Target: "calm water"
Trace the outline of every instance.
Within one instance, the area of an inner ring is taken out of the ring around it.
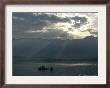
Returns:
[[[42,63],[26,62],[24,63],[17,63],[13,64],[13,75],[16,76],[94,76],[98,75],[98,66],[96,62],[88,63],[90,62],[86,63],[81,62],[83,63]],[[40,72],[38,68],[42,66],[46,66],[44,67],[48,68],[52,67],[53,68],[52,72],[51,70],[41,70]]]
[[[98,54],[98,46],[97,39],[93,38],[94,39],[71,40],[65,40],[43,39],[13,39],[13,75],[16,76],[84,76],[88,75],[90,76],[94,76],[98,75]],[[46,70],[40,70],[38,69],[42,66],[43,66],[48,69]],[[49,70],[49,68],[52,68],[52,70]]]

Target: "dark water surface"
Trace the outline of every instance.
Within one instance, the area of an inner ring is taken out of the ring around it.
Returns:
[[[28,62],[24,63],[17,63],[13,64],[13,75],[16,76],[94,76],[98,75],[98,67],[97,63],[35,63]],[[44,67],[48,68],[52,67],[53,68],[52,72],[50,69],[46,70],[39,70],[38,68],[42,66],[46,66]]]
[[[42,39],[35,39],[31,38],[29,39],[25,39],[21,38],[23,39],[13,39],[13,75],[16,76],[88,76],[97,76],[98,74],[98,45],[97,38],[84,39],[76,40],[68,40]],[[45,70],[39,70],[40,66],[41,68],[43,65]],[[52,68],[52,70],[49,69]]]

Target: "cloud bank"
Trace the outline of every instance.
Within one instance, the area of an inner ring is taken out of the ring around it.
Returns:
[[[20,12],[14,12],[13,15],[13,20],[12,18],[13,24],[13,37],[17,37],[30,38],[35,38],[52,39],[82,39],[88,36],[98,37],[98,17],[97,13],[39,13],[33,12],[35,13],[30,12],[26,13]]]

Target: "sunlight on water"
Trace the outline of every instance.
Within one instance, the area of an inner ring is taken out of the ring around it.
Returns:
[[[46,65],[44,66],[48,65],[46,66],[50,65],[53,66],[51,65],[62,66],[71,66],[69,67],[74,66],[97,66],[97,64],[95,63],[32,63],[34,66],[34,64],[41,65]]]
[[[96,66],[98,64],[94,64],[84,63],[79,63],[75,64],[56,64],[56,65],[69,66]]]

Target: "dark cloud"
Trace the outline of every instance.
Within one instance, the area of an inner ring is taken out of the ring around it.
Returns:
[[[33,30],[38,30],[36,29],[41,30],[44,28],[42,27],[47,27],[49,25],[60,22],[71,22],[69,18],[63,18],[53,15],[49,15],[44,13],[34,16],[36,15],[34,15],[30,12],[13,12],[13,18],[16,18],[14,17],[19,18],[25,19],[26,20],[21,22],[21,20],[19,20],[13,19],[13,28],[16,28],[14,27],[19,28],[19,27],[21,28],[16,30],[28,30],[29,28]]]
[[[15,23],[15,19],[13,19],[14,22],[12,23],[16,25],[17,24],[21,26],[24,26],[28,28],[32,27],[33,28],[37,29],[37,28],[41,29],[46,26],[56,23],[60,22],[64,22],[65,23],[66,22],[71,23],[71,19],[74,20],[72,27],[79,28],[83,25],[87,24],[88,22],[86,17],[81,17],[77,16],[73,17],[69,18],[71,17],[64,17],[66,18],[59,17],[55,15],[51,15],[43,13],[42,14],[34,15],[32,13],[26,12],[25,13],[23,12],[19,13],[21,12],[15,12],[13,13],[13,17],[16,16],[17,18],[21,18],[26,20],[23,22],[22,22],[19,20],[18,19]]]
[[[81,17],[77,16],[70,18],[74,20],[73,24],[75,25],[72,25],[76,28],[80,28],[83,24],[84,25],[88,23],[88,21],[86,17]]]
[[[80,15],[78,16],[72,17],[66,16],[62,17],[61,15],[61,18],[59,14],[59,16],[53,13],[54,14],[39,13],[41,14],[34,14],[31,12],[13,12],[13,18],[12,20],[13,24],[12,26],[14,30],[13,31],[13,35],[16,36],[21,36],[21,34],[27,37],[31,37],[46,38],[59,38],[59,37],[63,39],[75,39],[80,38],[80,34],[79,36],[73,34],[69,34],[68,31],[69,31],[73,32],[75,28],[76,29],[79,28],[83,25],[86,25],[88,22],[88,20],[86,16],[84,17],[80,17]],[[94,29],[89,29],[85,31],[89,31],[91,35],[94,35],[98,33],[92,30]],[[58,25],[56,24],[59,23]]]
[[[53,23],[62,22],[69,22],[71,20],[68,18],[63,18],[53,15],[42,14],[35,17],[39,18],[36,20],[47,20]]]
[[[65,38],[69,37],[68,36],[68,33],[67,32],[63,32],[60,36],[60,37]]]
[[[68,28],[68,30],[72,31],[72,28]]]
[[[70,19],[68,17],[64,18],[59,17],[55,15],[49,15],[44,13],[37,15],[33,15],[33,14],[28,12],[27,14],[27,12],[25,13],[20,12],[22,13],[19,12],[15,12],[14,11],[13,16],[24,18],[27,20],[25,21],[32,21],[30,22],[34,21],[33,22],[37,21],[41,21],[41,20],[45,21],[46,20],[53,23],[62,22],[70,22]]]

